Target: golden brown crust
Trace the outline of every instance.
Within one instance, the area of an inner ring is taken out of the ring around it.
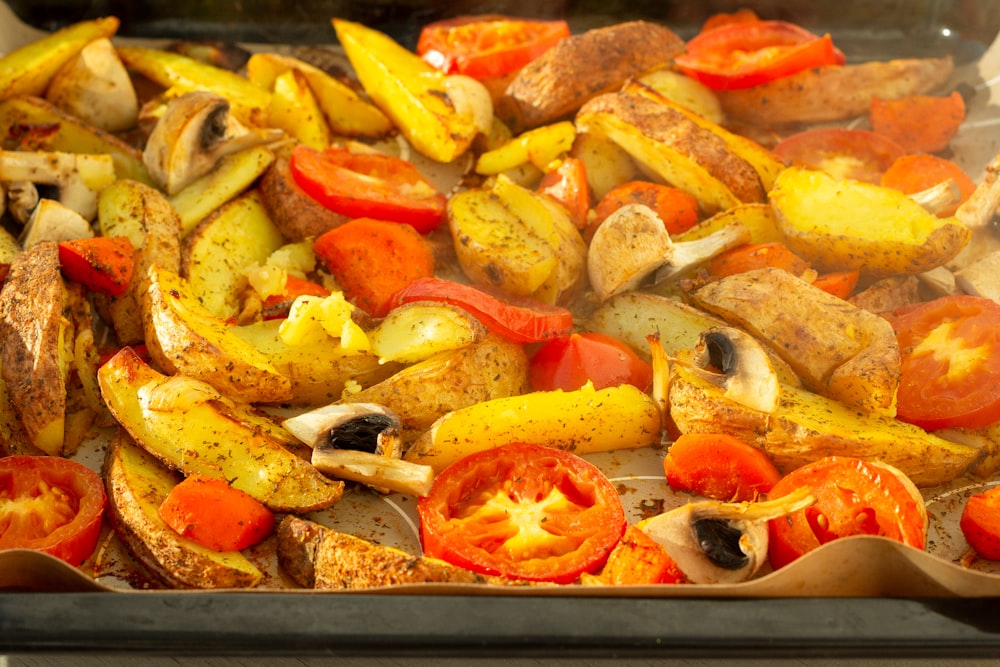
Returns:
[[[643,21],[633,21],[595,29],[565,39],[521,70],[497,102],[497,115],[516,133],[568,116],[588,100],[598,95],[618,88],[628,79],[669,64],[675,56],[684,50],[684,42],[667,27]]]
[[[276,226],[287,239],[294,242],[317,236],[345,222],[349,219],[321,205],[302,190],[295,181],[287,158],[278,157],[265,172],[260,181],[259,187],[264,205]]]

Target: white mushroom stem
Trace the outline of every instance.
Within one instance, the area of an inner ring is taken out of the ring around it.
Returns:
[[[1000,251],[995,251],[961,269],[954,274],[955,283],[964,293],[987,298],[1000,302]]]
[[[734,223],[699,239],[681,242],[673,242],[661,218],[649,208],[643,205],[632,204],[620,208],[601,223],[594,235],[588,251],[588,275],[595,293],[601,302],[618,293],[635,289],[656,271],[657,282],[680,274],[724,251],[750,241],[749,231],[742,223]]]
[[[910,199],[916,202],[929,212],[936,215],[961,201],[961,192],[956,181],[950,178],[924,190],[908,195]]]
[[[974,229],[988,226],[1000,204],[1000,154],[986,167],[985,176],[967,200],[956,210],[955,217],[966,226]]]
[[[434,471],[431,467],[381,455],[352,450],[344,450],[321,446],[313,450],[311,461],[313,466],[325,474],[342,479],[363,483],[383,491],[397,492],[419,497],[428,495],[434,478]]]
[[[100,191],[116,180],[114,165],[110,155],[98,154],[79,154],[59,152],[0,151],[0,182],[27,181],[31,183],[56,186],[59,190],[59,202],[78,213],[86,220],[93,220],[97,212],[97,202]]]
[[[22,225],[27,223],[40,199],[37,188],[34,184],[28,181],[17,181],[6,184],[8,204],[8,208],[13,218]]]

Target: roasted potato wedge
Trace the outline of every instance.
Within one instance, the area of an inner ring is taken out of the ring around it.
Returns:
[[[705,122],[693,120],[689,113],[666,101],[648,88],[649,93],[623,91],[601,95],[587,102],[576,115],[577,132],[593,132],[608,138],[620,146],[657,178],[688,192],[697,198],[704,211],[712,213],[731,208],[741,203],[765,201],[765,191],[759,175],[752,165],[730,148],[725,139],[705,126]]]
[[[72,355],[71,347],[73,338],[72,323],[63,315],[68,301],[67,289],[61,274],[57,243],[43,242],[23,252],[14,259],[0,296],[0,360],[2,375],[10,400],[31,444],[49,455],[60,455],[63,450],[66,422],[66,389]]]
[[[284,131],[287,135],[304,144],[320,150],[330,145],[332,136],[331,130],[305,75],[299,69],[291,69],[278,75],[273,82],[271,104],[269,112],[269,124]]]
[[[255,265],[263,265],[271,254],[283,245],[285,239],[271,220],[256,190],[224,204],[185,236],[181,245],[181,276],[186,280],[192,294],[212,316],[222,319],[234,318],[242,308],[241,294],[248,288],[246,270]]]
[[[730,119],[746,123],[767,126],[801,123],[817,123],[847,119],[866,114],[872,98],[892,99],[935,92],[947,83],[954,69],[951,56],[942,58],[905,59],[813,68],[751,88],[717,92],[723,110]]]
[[[754,410],[724,396],[724,388],[691,367],[681,363],[672,363],[669,391],[670,416],[680,433],[726,433],[755,445],[767,453],[781,471],[787,472],[811,461],[830,455],[850,456],[885,462],[899,468],[918,486],[929,487],[939,485],[956,478],[978,463],[984,454],[983,448],[948,441],[916,427],[876,413],[867,414],[803,389],[782,385],[777,408],[772,412]]]
[[[880,316],[857,308],[843,299],[831,295],[782,269],[768,267],[725,277],[707,284],[687,295],[692,304],[748,332],[787,363],[810,390],[839,401],[852,408],[895,416],[896,394],[900,380],[900,352],[892,326]]]
[[[819,271],[858,270],[872,277],[920,273],[945,264],[959,253],[971,239],[971,231],[955,218],[938,218],[897,190],[848,179],[837,179],[823,172],[797,167],[791,167],[782,172],[769,196],[776,222],[786,244]]]
[[[262,200],[272,220],[285,238],[291,241],[299,241],[312,237],[317,237],[326,231],[347,222],[348,218],[325,207],[304,192],[296,182],[291,172],[288,159],[281,155],[265,171],[258,185]]]
[[[146,342],[151,357],[159,367],[170,373],[178,373],[207,382],[224,395],[248,402],[280,402],[291,397],[291,382],[278,372],[263,354],[234,333],[224,321],[211,315],[194,296],[189,285],[179,276],[159,266],[149,268],[140,298]]]
[[[626,80],[670,64],[673,58],[684,50],[684,41],[663,25],[642,21],[634,21],[594,29],[566,38],[520,70],[497,101],[496,113],[516,134],[570,116],[588,100],[596,96],[619,88]]]
[[[265,428],[261,417],[253,415],[244,404],[226,400],[204,383],[181,376],[165,376],[144,363],[131,348],[124,348],[102,366],[98,375],[102,394],[113,416],[140,446],[167,465],[188,474],[201,474],[224,479],[277,512],[305,512],[329,507],[340,501],[344,483],[330,480],[286,447],[286,442],[294,440],[290,435],[279,437],[283,429],[275,425]]]
[[[132,554],[151,571],[173,587],[205,589],[224,588],[246,588],[256,586],[263,577],[262,572],[240,552],[217,552],[179,534],[167,525],[157,512],[170,491],[183,477],[167,467],[132,441],[124,432],[119,431],[108,448],[103,472],[109,501],[108,517],[117,534]]]

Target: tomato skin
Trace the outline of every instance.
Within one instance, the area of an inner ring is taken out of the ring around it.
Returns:
[[[839,128],[817,128],[797,133],[782,140],[774,149],[774,153],[787,162],[824,171],[841,178],[850,178],[870,183],[879,184],[883,175],[895,161],[907,154],[906,149],[889,137],[866,130]]]
[[[980,557],[990,560],[1000,560],[1000,486],[995,486],[987,490],[976,494],[967,500],[962,512],[960,520],[960,528],[966,540]]]
[[[898,471],[889,466],[850,457],[829,456],[801,467],[787,474],[770,490],[769,498],[779,498],[807,485],[816,497],[815,504],[792,514],[769,522],[769,556],[772,566],[778,569],[831,540],[856,535],[873,535],[885,537],[921,550],[926,547],[927,515],[920,492]]]
[[[538,185],[538,192],[548,195],[557,201],[565,207],[577,228],[582,229],[587,225],[587,215],[591,205],[591,195],[584,162],[578,158],[567,157],[555,168],[545,174]]]
[[[393,295],[390,304],[391,309],[413,301],[429,300],[452,304],[468,310],[496,334],[516,343],[535,343],[570,334],[573,326],[573,315],[568,309],[548,304],[526,297],[494,294],[489,290],[431,277],[425,277],[413,281]]]
[[[845,55],[834,46],[829,35],[818,36],[796,25],[781,21],[751,21],[725,24],[700,33],[687,43],[687,52],[676,57],[674,62],[682,72],[716,90],[729,90],[753,87],[808,69],[828,65],[842,65],[845,61]]]
[[[692,434],[680,435],[669,447],[663,463],[666,479],[672,490],[689,492],[701,496],[727,502],[747,502],[755,500],[759,495],[768,493],[782,476],[764,452],[741,440],[725,434]]]
[[[127,237],[94,237],[59,242],[58,247],[61,268],[66,277],[85,286],[88,290],[116,297],[122,296],[129,287],[134,267],[134,249]]]
[[[644,391],[649,387],[652,381],[652,366],[642,359],[625,343],[611,336],[593,332],[582,332],[551,340],[542,345],[529,360],[529,381],[536,390],[548,391],[557,389],[572,391],[580,388],[589,381],[599,390],[624,384],[631,384]]]
[[[76,566],[82,564],[94,550],[101,531],[107,501],[103,482],[96,472],[77,462],[57,457],[41,456],[9,456],[0,459],[0,549],[25,548],[45,552]]]
[[[409,224],[422,234],[427,234],[437,228],[443,219],[447,199],[428,182],[412,163],[394,156],[377,153],[356,153],[346,148],[331,146],[320,151],[301,144],[294,149],[290,159],[290,166],[295,182],[311,197],[327,208],[350,218],[370,217],[382,220]]]
[[[897,418],[929,430],[957,427],[973,429],[985,427],[1000,420],[1000,305],[989,299],[967,295],[941,297],[898,313],[890,318],[896,331],[901,357],[901,379],[897,397]]]
[[[435,22],[424,26],[418,39],[416,51],[423,59],[437,69],[449,74],[461,74],[480,80],[504,76],[520,69],[570,34],[568,23],[562,20],[531,20],[493,14],[488,15],[462,16]]]
[[[483,574],[498,575],[522,580],[572,584],[583,572],[591,573],[600,568],[623,535],[627,524],[618,492],[599,469],[576,455],[552,447],[514,442],[470,455],[445,468],[435,477],[430,493],[418,500],[422,542],[425,554]]]

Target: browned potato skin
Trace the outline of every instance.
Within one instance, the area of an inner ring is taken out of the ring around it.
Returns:
[[[287,239],[294,242],[317,236],[346,222],[349,218],[324,207],[302,190],[295,181],[287,158],[279,156],[265,172],[260,181],[259,187],[265,207],[276,226]]]
[[[764,268],[722,278],[691,293],[688,297],[694,305],[747,331],[787,362],[798,375],[806,387],[820,394],[867,412],[875,411],[894,416],[896,392],[900,377],[900,353],[892,326],[884,319],[825,292],[782,269]]]
[[[872,98],[893,99],[933,92],[946,84],[954,67],[950,56],[945,58],[907,59],[868,62],[852,65],[814,68],[758,86],[738,90],[716,91],[728,119],[761,126],[835,121],[866,114]]]
[[[66,379],[60,363],[60,333],[66,301],[66,289],[60,270],[57,243],[43,242],[21,253],[12,261],[9,274],[0,296],[0,360],[3,380],[6,384],[11,403],[30,441],[36,444],[41,433],[55,422],[64,420],[66,411]],[[60,454],[47,447],[42,447],[48,454]]]
[[[733,152],[721,137],[694,122],[683,112],[656,101],[645,95],[623,91],[601,95],[587,102],[579,111],[580,116],[592,114],[609,114],[635,128],[649,139],[662,144],[687,157],[702,167],[713,177],[724,185],[741,203],[764,202],[766,194],[759,176],[752,166]]]
[[[497,102],[496,114],[515,134],[569,116],[587,100],[621,86],[627,79],[669,64],[675,56],[684,50],[684,42],[666,27],[643,21],[634,21],[595,29],[567,38],[524,67],[517,75]]]

